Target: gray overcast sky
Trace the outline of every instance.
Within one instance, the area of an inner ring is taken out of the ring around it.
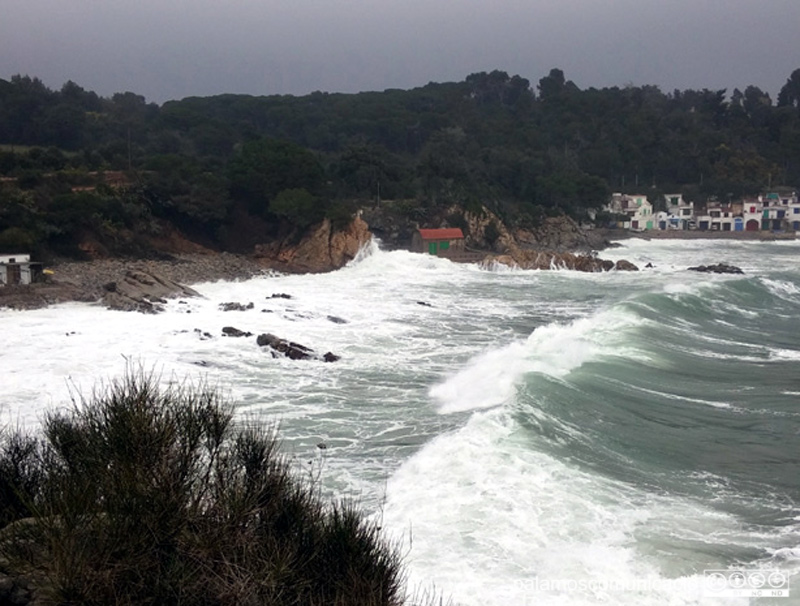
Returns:
[[[69,79],[104,96],[130,90],[158,103],[171,99],[228,92],[256,94],[304,94],[314,91],[345,92],[419,87],[431,81],[460,81],[473,72],[499,69],[528,78],[533,85],[553,67],[560,67],[580,88],[654,84],[666,92],[679,88],[743,89],[753,83],[774,97],[794,69],[800,68],[800,0],[361,0],[0,0],[0,79],[19,73],[40,77],[50,88],[58,88]]]

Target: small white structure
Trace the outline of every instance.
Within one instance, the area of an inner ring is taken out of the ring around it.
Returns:
[[[11,255],[0,255],[0,286],[24,284],[29,284],[34,281],[34,278],[41,264],[30,261],[30,255],[24,254],[13,254]]]

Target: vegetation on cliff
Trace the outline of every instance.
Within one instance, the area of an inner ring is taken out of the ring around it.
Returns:
[[[80,398],[71,411],[50,413],[43,422],[43,438],[5,433],[0,454],[0,567],[0,598],[23,586],[36,603],[79,604],[257,604],[394,605],[404,601],[404,579],[398,550],[384,540],[376,523],[366,520],[351,503],[323,504],[313,480],[293,475],[289,462],[279,453],[274,431],[252,423],[234,420],[232,409],[212,389],[181,386],[160,387],[155,377],[136,373],[112,383],[88,399]]]
[[[498,71],[471,74],[462,82],[432,83],[416,89],[350,94],[313,93],[302,97],[225,95],[152,104],[130,91],[104,99],[70,81],[54,92],[33,77],[15,76],[0,86],[0,250],[30,249],[75,254],[91,245],[115,254],[142,254],[174,226],[195,240],[220,249],[249,252],[254,244],[288,238],[327,216],[334,225],[344,225],[360,205],[393,199],[415,223],[428,224],[443,221],[442,210],[456,205],[474,212],[484,205],[509,226],[535,227],[544,216],[566,214],[580,219],[587,208],[599,208],[611,190],[648,193],[681,192],[693,199],[738,197],[781,184],[800,184],[800,69],[791,74],[774,104],[769,94],[752,85],[735,91],[690,90],[665,93],[651,85],[582,90],[555,68],[533,88],[527,79]]]

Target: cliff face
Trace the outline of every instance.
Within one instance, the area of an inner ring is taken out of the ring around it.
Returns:
[[[627,262],[616,263],[596,257],[591,251],[606,247],[608,243],[602,234],[582,230],[574,220],[565,216],[546,218],[535,228],[525,229],[519,228],[509,229],[500,218],[485,207],[478,213],[467,212],[460,206],[455,205],[441,211],[440,217],[427,220],[425,226],[458,226],[463,230],[466,247],[488,253],[481,265],[488,267],[499,264],[526,269],[566,269],[589,272],[616,270],[637,270],[635,266]],[[407,242],[400,241],[400,235],[413,233],[415,227],[409,219],[403,221],[394,216],[390,208],[372,209],[364,214],[382,237],[389,237],[391,248],[405,248],[410,244],[410,235]]]
[[[360,248],[370,240],[371,236],[368,225],[359,217],[355,217],[344,229],[335,230],[327,219],[303,236],[298,242],[293,235],[273,242],[255,246],[255,255],[262,265],[279,270],[300,273],[316,273],[334,270],[342,267],[356,256]]]
[[[545,218],[540,225],[534,228],[508,228],[499,217],[485,207],[479,213],[471,213],[456,205],[414,219],[400,211],[390,202],[384,202],[383,206],[364,209],[363,216],[372,231],[388,249],[399,249],[408,248],[413,234],[417,227],[458,227],[463,230],[467,247],[501,254],[516,246],[520,248],[560,252],[589,251],[605,248],[610,243],[598,232],[582,230],[574,220],[566,216]]]
[[[539,227],[531,229],[518,229],[514,231],[514,237],[519,246],[526,248],[559,252],[578,251],[587,252],[604,248],[609,244],[602,235],[594,232],[582,230],[572,218],[565,216],[546,218]]]
[[[481,264],[486,267],[499,264],[526,269],[566,269],[587,272],[597,272],[614,270],[633,271],[639,269],[628,261],[613,262],[598,257],[590,251],[605,247],[608,243],[601,235],[582,230],[574,220],[566,216],[546,218],[539,227],[532,229],[517,229],[510,231],[501,226],[496,232],[500,234],[495,243],[495,250],[501,251],[501,255],[488,255]]]

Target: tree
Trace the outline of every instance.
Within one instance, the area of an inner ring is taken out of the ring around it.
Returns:
[[[305,228],[322,219],[325,212],[324,208],[313,195],[303,188],[297,189],[287,189],[280,192],[269,204],[269,210],[276,215],[285,218],[298,227]]]
[[[538,84],[539,98],[544,101],[555,99],[565,92],[574,92],[579,91],[578,87],[571,81],[566,81],[564,73],[561,69],[553,68],[546,77],[541,78]]]
[[[86,117],[84,111],[77,105],[70,103],[61,103],[46,110],[42,119],[41,128],[41,136],[43,140],[57,147],[71,150],[78,149],[82,142]]]
[[[792,72],[791,76],[789,77],[779,93],[778,100],[778,107],[791,106],[800,110],[800,67]]]
[[[229,163],[228,172],[232,197],[247,203],[251,211],[263,214],[269,209],[270,202],[281,192],[288,189],[306,189],[310,194],[319,193],[322,187],[324,174],[322,167],[313,153],[302,147],[288,141],[266,138],[245,143],[239,152]]]

